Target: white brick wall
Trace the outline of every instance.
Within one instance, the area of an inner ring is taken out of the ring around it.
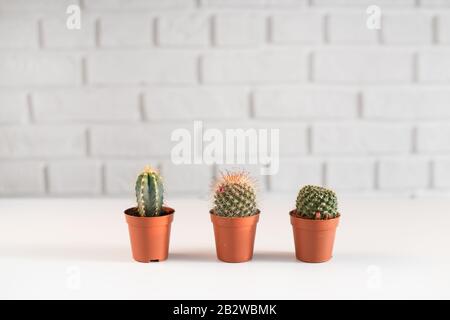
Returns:
[[[280,44],[320,44],[323,40],[323,34],[322,29],[323,21],[323,17],[320,13],[314,12],[309,13],[279,13],[275,14],[271,17],[272,31],[270,36],[273,43]]]
[[[182,13],[170,14],[157,18],[157,43],[163,47],[189,47],[206,46],[209,42],[209,33],[210,21],[209,17],[199,13],[194,12],[192,13]]]
[[[50,48],[91,48],[95,46],[95,21],[88,17],[83,17],[82,24],[83,22],[83,28],[70,30],[66,28],[66,22],[64,19],[56,18],[50,18],[44,19],[42,23],[43,41],[43,46]]]
[[[30,196],[41,195],[45,193],[44,166],[43,162],[31,162],[27,161],[25,162],[19,161],[15,162],[7,161],[2,161],[0,168],[0,175],[2,179],[2,183],[0,185],[0,194],[3,196],[18,196],[16,195]]]
[[[426,83],[440,83],[444,84],[450,82],[450,61],[449,57],[450,53],[450,50],[446,49],[438,50],[432,49],[434,50],[425,50],[419,53],[419,81]]]
[[[439,31],[437,35],[437,38],[439,42],[445,44],[449,44],[450,42],[450,14],[442,14],[438,16],[438,29]],[[449,1],[449,5],[450,7],[450,3]]]
[[[136,122],[140,121],[139,101],[139,94],[137,90],[131,89],[121,89],[112,91],[109,89],[102,88],[100,89],[80,89],[52,90],[33,93],[31,102],[33,116],[35,121],[41,123],[58,123],[63,122],[68,123],[72,122],[76,123],[95,122]]]
[[[378,179],[379,188],[388,190],[395,189],[410,189],[427,188],[430,183],[430,165],[429,161],[425,159],[409,158],[397,158],[395,159],[382,159],[379,164],[379,181]]]
[[[21,123],[25,122],[28,118],[27,101],[27,97],[25,93],[9,92],[0,92],[0,124],[14,124]]]
[[[38,31],[36,27],[37,21],[34,19],[30,21],[25,19],[3,18],[0,21],[0,48],[23,48],[21,49],[30,48],[36,48],[38,45]]]
[[[382,24],[383,24],[382,31],[382,39],[385,44],[413,44],[417,45],[430,44],[433,40],[432,25],[432,15],[424,13],[402,13],[398,14],[387,14],[383,17]]]
[[[434,186],[437,188],[447,188],[447,190],[450,186],[450,158],[440,158],[435,161],[434,166],[433,178]]]
[[[327,19],[328,27],[327,31],[328,33],[329,42],[333,44],[352,45],[371,45],[376,44],[379,40],[379,31],[375,29],[368,29],[366,25],[367,16],[364,10],[358,10],[356,11],[346,12],[331,14]]]
[[[312,133],[313,137],[312,145],[313,153],[317,154],[336,155],[352,154],[356,156],[362,154],[393,154],[391,153],[404,154],[410,152],[412,148],[412,129],[410,125],[402,124],[355,123],[350,122],[345,124],[344,123],[338,124],[331,123],[314,125]]]
[[[130,51],[128,52],[107,52],[95,53],[88,57],[88,81],[93,84],[176,84],[191,84],[195,83],[197,78],[195,73],[196,69],[196,63],[195,56],[188,52],[177,52],[173,51],[161,52],[142,52]]]
[[[420,88],[410,87],[400,88],[395,89],[391,88],[373,88],[365,90],[364,95],[364,116],[371,119],[390,120],[406,119],[427,120],[431,119],[438,120],[444,118],[450,118],[450,91],[443,88],[422,87]]]
[[[306,52],[290,50],[274,50],[262,52],[258,51],[237,51],[214,53],[210,53],[204,56],[202,67],[203,72],[202,77],[205,83],[221,83],[225,84],[236,83],[244,84],[251,83],[302,82],[306,81],[308,72],[307,63],[307,57]]]
[[[399,50],[393,49],[346,49],[328,50],[318,51],[314,56],[314,64],[313,69],[314,71],[313,80],[319,83],[344,84],[392,84],[407,83],[413,81],[413,56],[412,52],[404,49]]]
[[[48,168],[49,190],[50,193],[56,195],[78,195],[89,194],[96,195],[100,194],[102,190],[101,171],[100,172],[101,164],[97,161],[85,161],[81,162],[77,161],[66,161],[60,162],[50,163]]]
[[[375,172],[374,161],[369,159],[351,159],[335,159],[328,161],[326,169],[326,185],[338,191],[355,192],[369,191],[369,190],[373,189],[374,185]]]
[[[418,138],[417,147],[419,152],[434,153],[450,152],[450,124],[443,124],[436,123],[432,124],[423,124],[418,127]]]
[[[16,53],[6,51],[0,53],[0,85],[5,87],[10,86],[24,86],[29,85],[33,86],[60,85],[76,85],[81,83],[81,66],[80,59],[75,56],[70,54],[50,53],[43,53],[41,52],[33,54],[20,52]]]
[[[299,186],[308,184],[321,185],[323,184],[322,176],[323,174],[323,162],[319,159],[307,159],[307,160],[300,158],[296,159],[289,158],[281,160],[280,164],[280,171],[271,178],[270,191],[281,192],[293,192],[293,202],[295,199],[295,192],[299,190]]]
[[[112,47],[124,48],[129,47],[151,47],[154,43],[154,25],[152,22],[152,15],[143,13],[143,14],[114,13],[112,14],[103,14],[99,20],[99,24],[100,46],[105,48]]]
[[[245,118],[248,114],[247,106],[249,98],[248,90],[238,88],[175,88],[159,88],[146,91],[145,98],[145,109],[148,120],[203,119],[240,119]]]
[[[193,120],[203,120],[206,128],[280,128],[280,171],[275,176],[261,177],[257,166],[243,166],[259,178],[262,191],[291,193],[294,201],[298,188],[304,184],[322,184],[348,194],[450,194],[450,0],[202,0],[0,0],[0,196],[27,196],[132,195],[136,173],[149,163],[160,169],[164,176],[169,197],[178,194],[207,196],[211,179],[222,169],[237,166],[215,165],[174,166],[170,161],[172,130],[179,128],[193,129]],[[82,10],[82,30],[67,30],[66,9],[69,4],[80,5]],[[380,6],[382,21],[380,30],[369,30],[366,25],[368,5]]]
[[[234,13],[224,13],[216,16],[214,22],[214,43],[218,46],[230,47],[235,46],[257,46],[263,44],[266,39],[266,33],[265,18],[262,14]]]
[[[86,153],[86,132],[84,128],[65,125],[67,126],[29,126],[25,127],[15,126],[7,126],[0,129],[0,158],[26,158],[49,157],[83,157]]]
[[[260,89],[255,91],[254,96],[255,117],[259,118],[274,119],[274,118],[285,119],[349,119],[357,117],[357,91],[349,89],[336,89],[331,87],[315,88],[293,87],[286,87],[281,89]]]

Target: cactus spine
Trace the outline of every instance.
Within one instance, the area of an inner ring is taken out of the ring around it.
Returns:
[[[258,213],[256,198],[255,184],[246,172],[234,172],[230,173],[228,172],[220,176],[214,187],[214,206],[213,211],[215,215],[226,217],[245,217],[254,215]]]
[[[137,208],[138,213],[140,217],[148,216],[146,217],[158,216],[162,213],[163,200],[163,196],[164,190],[162,180],[160,176],[156,171],[149,167],[146,167],[142,173],[138,177],[136,183],[135,192],[136,190]]]
[[[307,185],[300,190],[296,202],[296,215],[303,218],[312,219],[321,219],[323,220],[335,218],[339,216],[337,204],[337,197],[334,191],[322,187]]]

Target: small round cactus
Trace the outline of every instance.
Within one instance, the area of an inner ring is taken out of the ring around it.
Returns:
[[[164,190],[162,180],[159,174],[154,170],[150,167],[147,166],[142,173],[138,176],[135,189],[136,193],[137,205],[137,209],[139,216],[144,217],[144,216],[148,217],[159,216],[162,212],[163,200],[163,196]]]
[[[254,215],[258,213],[256,201],[256,191],[255,184],[246,172],[228,172],[221,175],[214,187],[214,204],[213,213],[219,216],[228,217],[245,217]]]
[[[323,220],[335,218],[339,216],[337,205],[337,198],[334,191],[318,186],[307,185],[300,190],[296,202],[296,215],[303,218],[312,219],[321,219]]]

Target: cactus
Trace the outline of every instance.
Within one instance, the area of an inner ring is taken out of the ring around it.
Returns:
[[[335,218],[339,216],[337,205],[337,198],[335,192],[331,190],[322,187],[316,186],[307,185],[300,190],[296,202],[296,216],[309,219],[321,219],[323,220]]]
[[[216,183],[214,187],[214,204],[213,213],[219,216],[228,217],[245,217],[254,215],[258,213],[256,198],[255,184],[246,172],[228,172],[225,174],[221,173],[221,176]]]
[[[137,208],[138,213],[140,217],[148,216],[146,217],[158,216],[162,213],[163,199],[163,194],[164,192],[162,180],[160,176],[156,171],[151,168],[147,166],[144,170],[138,177],[136,183],[135,192],[136,190]]]

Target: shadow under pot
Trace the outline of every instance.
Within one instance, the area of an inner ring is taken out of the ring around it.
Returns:
[[[253,255],[257,221],[258,223],[260,210],[254,215],[246,217],[225,217],[216,215],[212,209],[210,213],[211,220],[214,228],[215,239],[217,258],[222,261],[232,263],[246,262],[252,259]]]
[[[137,208],[130,208],[124,211],[128,226],[133,257],[136,261],[145,263],[152,262],[157,262],[166,260],[168,256],[170,238],[171,224],[173,220],[174,213],[174,209],[167,207],[162,208],[163,213],[159,216],[149,217],[143,217],[138,215]]]
[[[326,262],[332,258],[336,229],[339,222],[339,217],[326,220],[317,220],[301,218],[296,215],[296,210],[290,211],[290,219],[293,229],[296,258],[301,261],[305,262],[316,263]]]

